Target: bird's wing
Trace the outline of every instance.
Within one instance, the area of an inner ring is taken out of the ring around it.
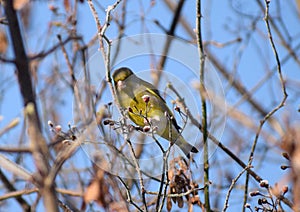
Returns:
[[[145,88],[146,88],[146,92],[148,92],[152,95],[157,96],[161,99],[159,100],[162,100],[165,104],[166,102],[162,97],[157,89],[151,84],[143,80],[145,85],[146,85]]]
[[[153,96],[158,96],[160,99],[161,100],[164,102],[165,105],[166,103],[166,102],[161,96],[158,90],[156,88],[155,89],[153,85],[147,82],[145,82],[149,84],[149,86],[148,86],[149,88],[146,88],[146,92],[149,92],[152,96],[155,95]],[[181,128],[177,123],[175,118],[170,110],[167,106],[167,104],[166,107],[166,111],[168,112],[169,116],[173,116],[173,118],[171,120],[173,125],[176,129],[179,133],[179,131]]]

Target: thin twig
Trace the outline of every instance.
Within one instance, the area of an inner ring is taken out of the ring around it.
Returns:
[[[140,167],[135,154],[133,146],[131,142],[127,137],[127,135],[125,132],[125,140],[126,140],[129,147],[130,147],[130,151],[133,162],[134,162],[137,173],[138,174],[139,182],[141,189],[142,201],[144,206],[144,210],[147,211],[148,211],[146,200],[145,194],[146,194],[145,186],[144,185],[143,179]]]
[[[249,157],[249,163],[252,159],[255,151],[259,136],[264,125],[267,120],[275,113],[281,108],[283,107],[286,101],[288,95],[286,91],[285,83],[283,78],[281,69],[281,65],[279,57],[275,44],[273,40],[272,34],[269,21],[269,5],[270,1],[269,0],[265,0],[265,5],[266,3],[265,10],[265,15],[264,19],[266,26],[270,43],[274,54],[277,66],[277,70],[279,77],[280,82],[283,95],[281,102],[272,110],[264,116],[265,117],[261,120],[253,143],[252,146]],[[248,193],[249,173],[247,173],[246,178],[244,196],[244,204],[242,205],[245,205],[247,201]],[[245,210],[244,206],[242,210]]]
[[[20,120],[19,118],[16,118],[14,119],[9,123],[2,129],[0,131],[0,137],[4,134],[9,131],[15,127],[19,124]]]
[[[230,157],[236,162],[243,168],[245,168],[248,166],[238,157],[229,149],[224,145],[215,137],[208,131],[207,130],[208,138],[221,149]],[[198,128],[201,132],[203,131],[203,127],[202,126],[193,116],[186,105],[184,100],[176,89],[172,86],[168,87],[173,91],[178,98],[181,103],[185,109],[187,115],[191,121],[192,124]],[[259,175],[252,170],[248,168],[247,172],[249,172],[252,177],[258,182],[260,182],[262,179]]]
[[[102,29],[101,25],[100,18],[99,20],[98,14],[96,10],[92,1],[93,0],[87,0],[88,3],[93,16],[96,23],[97,28],[97,32],[99,44],[101,50],[105,50],[103,48],[103,40],[101,34],[101,27]]]
[[[12,193],[17,192],[15,187],[14,186],[9,180],[6,176],[2,171],[0,168],[0,179],[3,185]],[[32,209],[29,203],[21,196],[17,195],[10,196],[14,198],[15,198],[18,203],[20,204],[23,209],[23,210],[27,212],[32,211],[31,209]],[[0,197],[0,201],[5,199],[10,198],[9,195],[5,194]]]
[[[6,200],[12,198],[21,197],[23,195],[27,195],[38,192],[39,190],[38,188],[35,188],[31,189],[27,189],[15,191],[10,192],[5,194],[1,196],[0,197],[0,201]]]
[[[66,44],[70,41],[75,40],[82,40],[82,37],[80,36],[69,36],[69,37],[62,41],[59,41],[59,43],[55,45],[48,50],[46,51],[42,51],[34,55],[28,57],[30,58],[28,58],[31,62],[32,60],[41,59],[47,56],[53,52],[61,46]]]
[[[175,197],[182,197],[190,194],[196,191],[204,190],[204,187],[200,188],[195,188],[187,191],[183,193],[170,194],[166,194],[165,196],[168,197],[172,198]],[[160,194],[157,192],[147,191],[147,194],[154,195],[160,195],[164,196],[164,195],[165,194]]]
[[[69,72],[69,74],[72,80],[72,87],[74,87],[76,83],[76,79],[74,74],[73,67],[70,61],[66,50],[62,41],[62,39],[60,35],[57,35],[57,37],[59,41],[60,46],[63,53],[63,55],[66,61]]]
[[[236,177],[236,178],[233,179],[231,184],[227,192],[226,198],[224,204],[224,208],[223,206],[222,212],[225,212],[227,209],[229,205],[229,203],[228,205],[229,199],[231,192],[233,189],[238,180],[244,173],[246,171],[252,167],[250,166],[248,166],[244,168]]]
[[[56,158],[52,167],[50,171],[49,176],[47,176],[47,181],[52,182],[54,182],[55,178],[62,166],[78,149],[82,143],[82,138],[80,137],[74,141],[70,142],[69,146],[63,151],[60,151]]]
[[[121,177],[119,176],[117,176],[118,178],[124,186],[126,190],[127,196],[127,201],[135,207],[138,211],[143,212],[143,210],[134,202],[132,198],[131,193],[128,187]]]
[[[157,211],[159,212],[162,211],[166,197],[167,197],[167,189],[169,184],[168,169],[169,171],[168,164],[168,160],[170,152],[172,145],[171,143],[170,143],[167,151],[163,153],[163,164],[162,175],[159,192],[157,197],[156,210]],[[161,204],[159,204],[161,194],[163,198],[162,199]],[[164,184],[164,190],[162,195],[162,193],[163,186]],[[168,122],[171,124],[171,121]],[[166,183],[163,182],[166,180]]]
[[[36,186],[36,188],[28,189],[26,189],[15,191],[10,192],[5,194],[1,196],[0,197],[0,201],[7,200],[5,199],[15,198],[19,196],[25,195],[29,195],[30,194],[39,192],[39,190]],[[66,195],[77,197],[83,197],[83,193],[82,192],[74,191],[69,190],[60,188],[56,188],[56,191],[59,193]],[[0,172],[1,174],[1,170]]]
[[[300,66],[300,60],[298,55],[297,52],[295,52],[291,46],[286,40],[280,30],[273,18],[271,18],[269,14],[267,15],[268,21],[268,25],[272,24],[271,25],[273,28],[275,32],[278,36],[282,45],[286,48],[289,53],[290,56],[294,59],[296,63]],[[261,0],[256,0],[256,1],[260,8],[263,12],[266,12],[266,9]],[[267,1],[270,2],[270,1],[271,0]],[[270,29],[270,26],[269,27]]]

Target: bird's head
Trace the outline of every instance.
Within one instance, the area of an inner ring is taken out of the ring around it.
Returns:
[[[121,67],[123,68],[120,68],[114,71],[114,72],[112,76],[115,84],[116,83],[119,81],[123,81],[126,80],[126,79],[134,74],[130,69],[126,67]]]
[[[123,68],[120,68],[114,71],[113,75],[112,75],[114,83],[114,84],[118,89],[118,87],[122,87],[124,81],[130,77],[133,77],[134,75],[134,74],[130,69],[126,67],[121,67]]]

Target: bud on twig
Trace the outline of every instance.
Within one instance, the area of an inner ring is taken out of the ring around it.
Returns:
[[[148,95],[143,95],[142,98],[145,103],[148,103],[150,100],[150,96]]]
[[[128,111],[131,113],[133,113],[133,111],[131,107],[128,107]]]
[[[282,191],[283,195],[287,193],[288,191],[288,186],[284,186],[282,189]]]
[[[261,188],[262,187],[269,188],[269,184],[267,180],[261,180],[260,183]]]
[[[252,197],[253,197],[261,194],[260,193],[259,191],[253,191],[248,194]]]
[[[282,155],[285,159],[290,160],[289,156],[287,152],[283,152]]]
[[[283,170],[287,170],[285,169],[290,168],[290,166],[285,165],[281,165],[281,169]]]
[[[144,126],[143,128],[143,132],[149,132],[151,128],[149,127],[151,126]]]
[[[251,208],[251,205],[248,203],[246,203],[244,207],[247,208]]]
[[[54,123],[53,125],[52,120],[51,122],[49,119],[48,124],[52,129],[54,127]]]

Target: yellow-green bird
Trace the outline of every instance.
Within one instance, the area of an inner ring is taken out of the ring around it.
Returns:
[[[146,129],[149,125],[148,129],[155,129],[155,133],[180,147],[180,148],[189,159],[190,156],[190,152],[196,153],[199,151],[184,139],[181,134],[180,129],[171,111],[168,107],[165,101],[161,96],[156,88],[151,84],[139,78],[127,67],[123,67],[114,71],[113,75],[113,79],[119,104],[123,109],[127,109],[129,118],[137,125]]]

